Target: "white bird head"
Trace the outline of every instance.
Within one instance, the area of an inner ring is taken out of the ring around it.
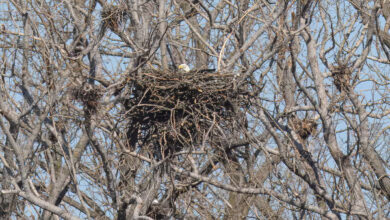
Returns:
[[[183,70],[185,72],[189,72],[190,70],[189,66],[186,64],[180,64],[178,67],[179,70]]]

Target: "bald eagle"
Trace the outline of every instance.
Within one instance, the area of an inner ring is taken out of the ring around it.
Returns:
[[[180,64],[178,67],[179,71],[189,72],[190,70],[189,66],[186,64]]]
[[[215,72],[215,69],[197,69],[191,70],[188,65],[186,64],[180,64],[178,67],[179,71],[186,72],[184,73],[189,73],[191,71],[191,72],[202,73],[208,73]]]

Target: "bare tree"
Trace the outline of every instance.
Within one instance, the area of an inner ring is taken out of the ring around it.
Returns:
[[[158,0],[151,1],[127,0],[85,0],[41,1],[10,0],[1,2],[0,53],[1,76],[0,85],[0,167],[1,173],[0,218],[79,219],[356,219],[390,219],[389,126],[390,2],[385,0],[370,1],[356,0],[333,1],[297,0],[252,1]],[[178,68],[184,63],[191,67],[189,71]]]

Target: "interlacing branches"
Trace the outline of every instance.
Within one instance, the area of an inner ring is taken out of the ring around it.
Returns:
[[[0,2],[0,155],[0,219],[233,219],[390,219],[389,132],[389,96],[390,2],[385,0],[372,1],[264,0],[222,1],[194,0],[97,0],[31,1],[12,0]]]

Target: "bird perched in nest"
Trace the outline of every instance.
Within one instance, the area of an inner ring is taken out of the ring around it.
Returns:
[[[178,66],[179,71],[186,73],[192,72],[201,73],[210,73],[215,72],[215,69],[199,69],[191,70],[187,64],[182,64]]]
[[[180,64],[178,67],[179,71],[186,72],[186,73],[190,71],[190,69],[188,65],[186,64]]]

